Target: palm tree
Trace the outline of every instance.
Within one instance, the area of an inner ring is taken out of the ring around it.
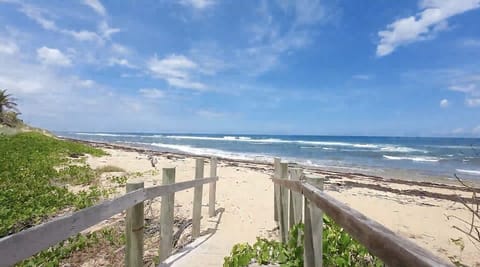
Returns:
[[[18,104],[14,102],[17,100],[10,95],[12,94],[8,94],[6,89],[2,90],[0,90],[0,116],[3,115],[4,111],[9,110],[17,111],[18,113],[17,105]]]

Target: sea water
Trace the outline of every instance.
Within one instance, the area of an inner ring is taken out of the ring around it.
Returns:
[[[273,157],[277,157],[302,164],[319,167],[338,168],[356,172],[379,170],[407,171],[413,173],[446,177],[453,177],[454,173],[466,179],[480,179],[480,138],[437,138],[415,137],[380,137],[358,136],[324,136],[268,135],[181,134],[141,133],[100,133],[78,132],[58,132],[59,136],[92,141],[126,144],[160,151],[181,152],[197,155],[209,155],[235,159],[262,161],[271,162]]]

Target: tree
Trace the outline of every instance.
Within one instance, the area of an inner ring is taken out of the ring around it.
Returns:
[[[17,106],[16,99],[11,96],[11,94],[8,94],[6,89],[2,90],[0,90],[0,123],[5,123],[12,124],[12,122],[17,120],[18,111]]]

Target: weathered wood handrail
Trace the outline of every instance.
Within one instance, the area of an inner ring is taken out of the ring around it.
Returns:
[[[210,177],[166,185],[162,185],[133,191],[114,199],[105,201],[99,204],[73,213],[33,227],[15,234],[4,237],[0,239],[0,266],[10,266],[37,253],[70,237],[75,235],[88,228],[144,201],[187,189],[218,181],[218,177]]]
[[[271,178],[274,183],[293,191],[303,194],[309,201],[319,208],[334,220],[337,224],[345,229],[353,237],[362,244],[373,254],[379,257],[388,266],[454,266],[434,255],[430,252],[407,239],[401,237],[377,222],[367,217],[343,203],[324,193],[316,187],[303,181],[295,181],[283,179]]]

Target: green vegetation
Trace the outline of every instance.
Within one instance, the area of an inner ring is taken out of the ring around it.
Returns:
[[[303,243],[303,224],[299,224],[292,227],[289,234],[289,238],[287,243],[283,244],[277,241],[257,237],[257,242],[250,246],[248,243],[236,244],[232,249],[230,256],[224,258],[224,267],[233,267],[248,266],[254,259],[259,265],[270,264],[281,264],[281,266],[303,266],[303,250],[304,252]]]
[[[77,184],[84,183],[91,183],[93,179],[90,172],[94,172],[87,166],[74,167],[69,165],[73,160],[68,156],[89,154],[95,156],[100,156],[105,154],[102,150],[93,148],[82,144],[65,141],[34,132],[27,132],[9,136],[0,134],[0,204],[0,237],[11,234],[32,226],[67,208],[83,208],[94,204],[104,193],[93,185],[87,190],[83,190],[76,194],[67,190],[63,183]]]
[[[277,241],[260,238],[252,245],[246,243],[234,245],[230,255],[224,259],[224,267],[235,267],[248,266],[253,260],[261,265],[270,264],[279,264],[286,267],[299,267],[303,266],[304,257],[303,238],[303,224],[298,224],[291,228],[288,241],[285,245]],[[355,240],[342,228],[337,225],[325,215],[323,219],[324,224],[323,239],[323,266],[383,266],[383,263],[376,257],[370,254],[367,249]]]
[[[115,250],[122,246],[126,243],[125,235],[120,231],[112,227],[105,228],[96,232],[85,234],[79,234],[64,241],[50,248],[39,253],[35,256],[21,262],[16,266],[58,266],[65,260],[71,257],[75,253],[79,253],[88,248],[97,253],[102,249],[108,248]]]

